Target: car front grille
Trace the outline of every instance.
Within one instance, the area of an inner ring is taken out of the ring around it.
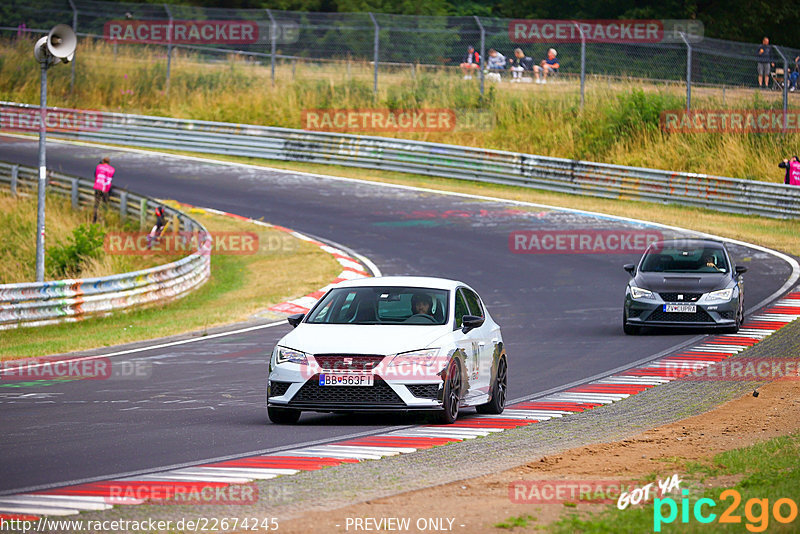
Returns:
[[[663,293],[659,293],[660,297],[666,302],[694,302],[698,300],[704,293],[693,293],[671,292],[665,292]],[[678,299],[678,295],[682,295],[682,299]]]
[[[315,375],[305,383],[290,401],[288,405],[304,403],[319,405],[325,404],[359,406],[365,405],[396,406],[404,406],[405,404],[402,400],[388,384],[378,376],[375,377],[373,386],[319,386],[319,375]]]
[[[440,384],[412,384],[406,386],[413,396],[420,398],[432,399],[436,399],[438,395]]]
[[[646,322],[652,321],[655,322],[668,322],[691,323],[713,323],[715,322],[707,312],[703,309],[698,307],[696,313],[679,313],[665,312],[659,308],[653,312],[647,317]]]
[[[378,366],[385,357],[384,355],[369,355],[347,354],[318,354],[313,357],[323,370],[334,371],[369,371]]]
[[[291,383],[287,382],[270,381],[270,396],[283,396],[287,391]]]

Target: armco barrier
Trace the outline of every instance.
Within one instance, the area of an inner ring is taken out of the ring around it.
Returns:
[[[263,158],[268,159],[340,165],[528,187],[546,190],[614,199],[628,199],[702,207],[720,211],[780,218],[800,217],[800,188],[777,184],[707,175],[622,166],[493,150],[391,138],[308,131],[249,125],[89,111],[80,111],[49,108],[62,119],[49,135],[58,137],[113,144]],[[0,128],[35,131],[32,121],[38,107],[26,104],[0,102]],[[20,115],[28,118],[20,123]]]
[[[104,277],[0,285],[0,330],[24,326],[35,326],[82,319],[87,316],[106,314],[136,306],[178,298],[206,282],[210,275],[210,253],[205,246],[200,250],[171,263],[143,270]],[[91,205],[94,201],[92,182],[54,172],[48,174],[48,192],[71,197],[73,207]],[[0,162],[0,187],[11,190],[13,194],[36,194],[38,171],[34,168]],[[110,203],[113,208],[118,209],[123,217],[137,218],[143,228],[148,221],[148,208],[160,205],[157,201],[131,192],[112,188]],[[173,228],[197,234],[197,242],[203,244],[208,233],[204,226],[189,216],[168,206],[164,206],[166,216],[173,219]]]

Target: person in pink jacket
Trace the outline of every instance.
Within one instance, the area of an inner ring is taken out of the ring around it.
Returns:
[[[800,185],[800,158],[796,155],[790,160],[785,158],[778,166],[786,169],[785,175],[784,184],[789,185]]]
[[[94,184],[95,196],[93,222],[97,221],[98,208],[101,203],[106,204],[109,199],[109,194],[111,187],[112,179],[115,172],[115,168],[109,164],[110,158],[105,156],[99,165],[97,165],[95,172],[95,180]]]

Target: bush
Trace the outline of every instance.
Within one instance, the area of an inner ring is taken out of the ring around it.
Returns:
[[[59,242],[48,250],[48,258],[51,263],[51,267],[57,276],[78,276],[87,260],[100,257],[106,232],[97,224],[86,225],[82,224],[73,230],[72,236],[68,238],[66,243]]]

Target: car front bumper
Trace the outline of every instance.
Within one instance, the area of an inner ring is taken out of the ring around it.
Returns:
[[[708,303],[690,302],[692,303],[643,300],[627,298],[626,303],[626,324],[633,326],[648,327],[705,328],[727,328],[735,326],[739,305],[738,297],[727,301]],[[666,304],[691,304],[696,305],[697,312],[666,312],[664,308]]]

